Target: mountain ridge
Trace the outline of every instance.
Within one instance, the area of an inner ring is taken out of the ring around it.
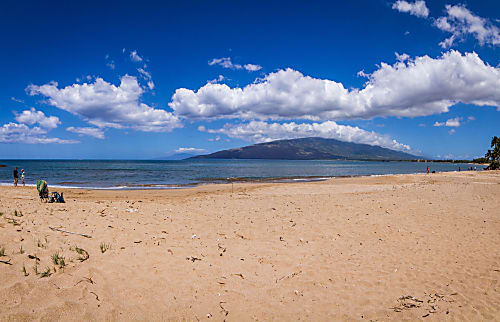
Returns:
[[[269,159],[292,160],[367,160],[373,161],[398,160],[414,160],[423,158],[407,153],[393,150],[373,145],[345,142],[333,139],[314,137],[279,140],[264,143],[260,143],[242,147],[215,152],[210,154],[194,156],[188,159]]]

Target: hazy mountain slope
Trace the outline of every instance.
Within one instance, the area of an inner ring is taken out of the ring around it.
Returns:
[[[362,160],[404,160],[419,159],[419,157],[413,155],[376,146],[338,141],[334,139],[316,138],[299,138],[301,139],[282,140],[252,145],[235,149],[225,150],[206,155],[197,156],[192,158],[221,159],[276,159],[299,160],[343,159]]]

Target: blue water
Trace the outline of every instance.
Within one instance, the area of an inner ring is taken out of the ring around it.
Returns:
[[[91,160],[0,160],[0,164],[8,167],[0,167],[0,185],[13,184],[13,168],[18,166],[18,170],[25,169],[26,175],[26,184],[33,185],[40,179],[46,180],[52,186],[123,189],[132,188],[173,188],[204,183],[222,183],[228,182],[228,178],[235,178],[252,181],[265,180],[278,181],[301,180],[318,180],[334,177],[375,175],[421,173],[425,172],[428,164],[431,170],[440,171],[458,171],[459,167],[463,170],[468,168],[470,164],[432,163],[401,162],[355,161],[342,161],[334,160],[330,161],[262,160],[193,160],[169,161]]]

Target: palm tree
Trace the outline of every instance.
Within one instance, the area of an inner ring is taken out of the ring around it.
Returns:
[[[497,136],[493,136],[491,143],[491,146],[492,150],[488,150],[488,151],[485,156],[488,160],[491,160],[491,164],[487,168],[491,170],[500,169],[500,140]]]

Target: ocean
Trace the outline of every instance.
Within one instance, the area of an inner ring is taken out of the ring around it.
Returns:
[[[50,187],[83,188],[100,189],[159,189],[180,188],[209,183],[225,183],[233,181],[269,181],[274,182],[323,180],[337,177],[422,173],[426,172],[427,165],[431,171],[439,172],[464,170],[471,166],[468,164],[403,162],[316,160],[194,160],[168,161],[109,160],[0,160],[0,165],[7,165],[0,168],[0,185],[11,185],[13,181],[13,167],[18,167],[19,172],[24,168],[26,173],[26,185],[35,185],[38,179],[46,180]]]

